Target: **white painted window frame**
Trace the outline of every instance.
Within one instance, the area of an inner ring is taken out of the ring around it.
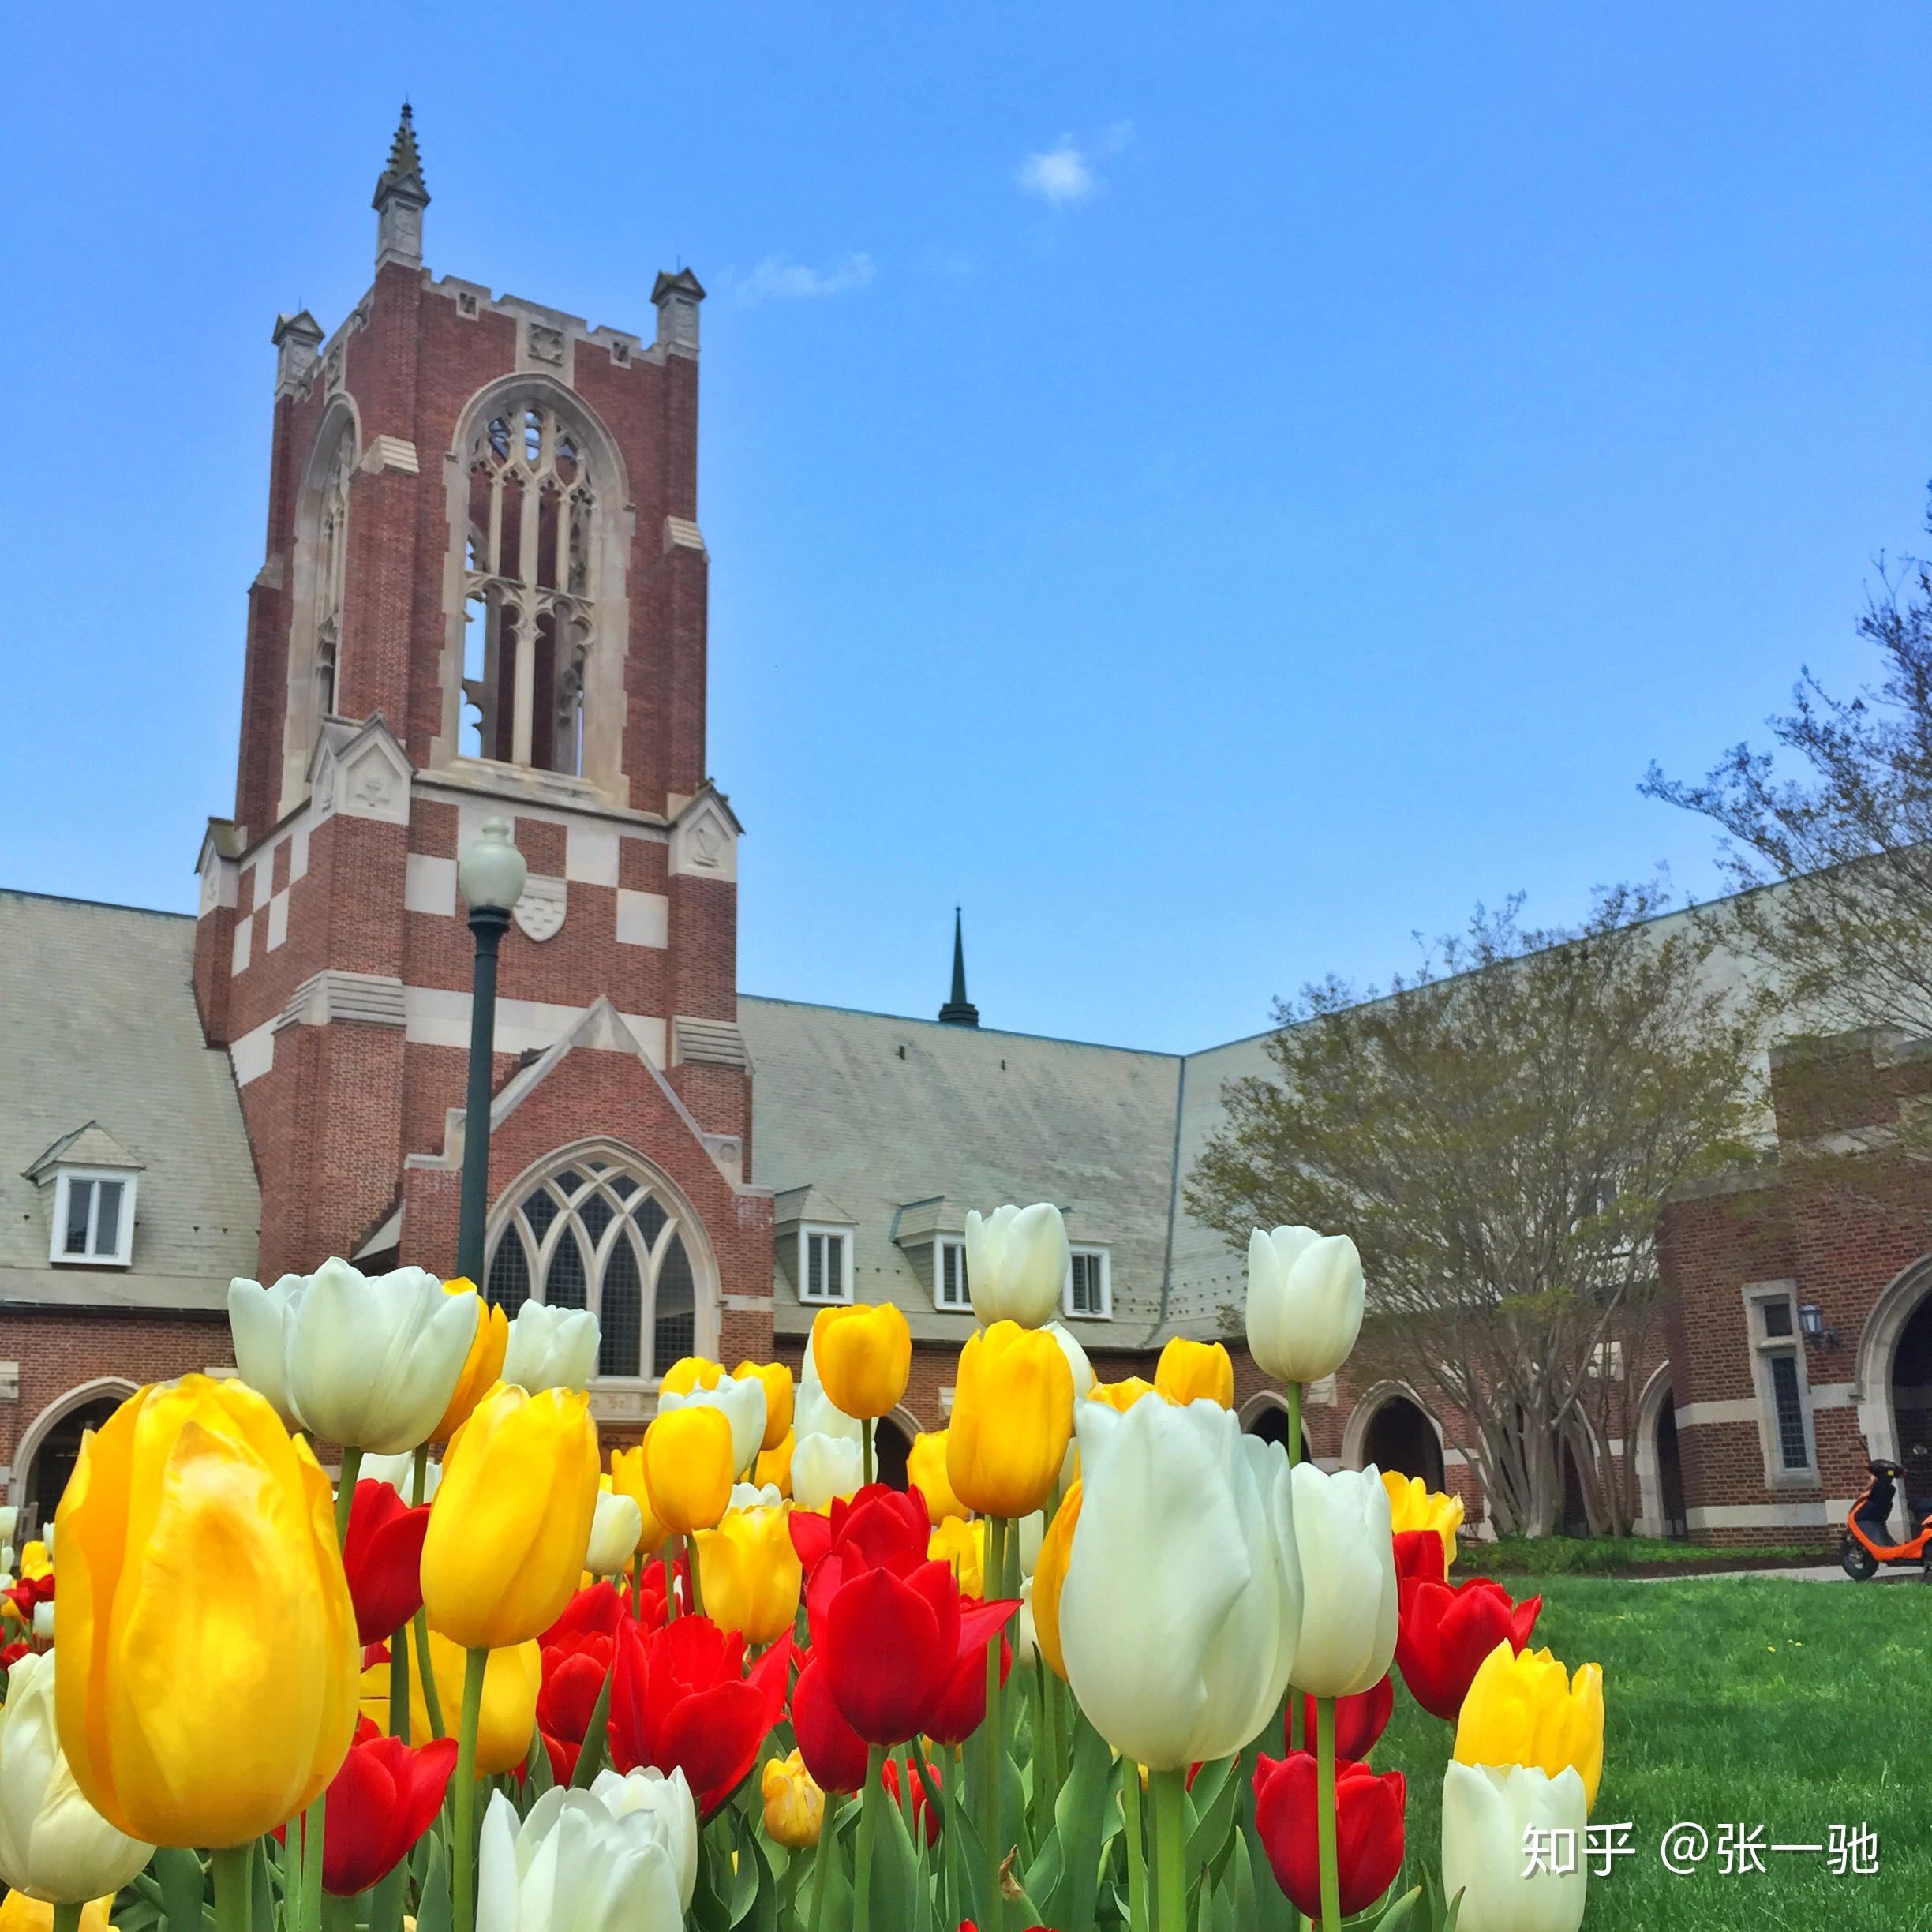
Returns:
[[[1112,1317],[1110,1254],[1106,1245],[1087,1241],[1070,1244],[1068,1271],[1063,1284],[1062,1309],[1065,1319],[1081,1320],[1110,1320]],[[1101,1286],[1100,1306],[1098,1310],[1075,1310],[1072,1260],[1076,1254],[1099,1260]]]
[[[853,1301],[854,1252],[853,1228],[839,1224],[801,1222],[799,1231],[797,1256],[797,1294],[800,1303],[808,1305],[844,1305]],[[810,1242],[814,1237],[834,1237],[840,1243],[841,1280],[836,1292],[814,1295],[810,1292]]]
[[[949,1314],[971,1313],[972,1306],[966,1273],[965,1244],[964,1236],[942,1234],[934,1237],[933,1252],[933,1301],[936,1311]],[[945,1256],[949,1250],[957,1251],[960,1282],[963,1292],[962,1299],[954,1303],[944,1299]]]
[[[1746,1284],[1743,1294],[1766,1488],[1773,1490],[1818,1490],[1821,1482],[1806,1350],[1798,1311],[1795,1281],[1784,1279]],[[1772,1358],[1782,1355],[1794,1361],[1800,1413],[1804,1432],[1807,1461],[1803,1468],[1790,1468],[1784,1464],[1771,1368]],[[1792,1330],[1788,1336],[1766,1336],[1762,1309],[1781,1303],[1789,1309]]]
[[[50,1262],[53,1266],[126,1267],[130,1264],[137,1176],[126,1169],[63,1167],[58,1170],[50,1241]],[[110,1254],[92,1252],[96,1230],[99,1196],[96,1191],[91,1199],[88,1213],[89,1252],[76,1254],[64,1251],[72,1185],[75,1182],[118,1182],[123,1189],[116,1250]]]

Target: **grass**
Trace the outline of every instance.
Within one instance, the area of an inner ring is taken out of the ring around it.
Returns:
[[[1706,1566],[1730,1559],[1779,1560],[1794,1564],[1833,1561],[1836,1545],[1734,1549],[1638,1537],[1619,1538],[1504,1538],[1486,1543],[1466,1539],[1459,1544],[1456,1577],[1487,1575],[1496,1578],[1569,1574],[1613,1575],[1642,1566]]]
[[[1885,1585],[1783,1581],[1746,1575],[1649,1582],[1548,1575],[1511,1586],[1518,1595],[1544,1594],[1535,1639],[1571,1665],[1597,1661],[1606,1672],[1606,1767],[1593,1823],[1631,1822],[1637,1852],[1591,1885],[1583,1932],[1905,1932],[1932,1926],[1932,1780],[1927,1778],[1921,1727],[1932,1693],[1932,1590],[1914,1580]],[[1453,1737],[1398,1687],[1396,1714],[1374,1762],[1410,1774],[1408,1830],[1412,1863],[1438,1857],[1440,1777]],[[1723,1877],[1717,1852],[1720,1826],[1765,1826],[1765,1843],[1825,1844],[1832,1825],[1870,1825],[1880,1837],[1877,1876],[1833,1878],[1823,1858],[1766,1853],[1767,1872]],[[1671,1876],[1658,1855],[1662,1835],[1680,1820],[1704,1826],[1711,1851],[1695,1875]]]

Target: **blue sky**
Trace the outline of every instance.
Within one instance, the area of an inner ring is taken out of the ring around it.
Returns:
[[[1843,686],[1870,670],[1852,627],[1875,555],[1918,541],[1932,450],[1932,145],[1922,88],[1932,18],[1908,5],[1423,5],[1357,6],[43,8],[9,29],[23,72],[3,178],[12,457],[0,474],[16,619],[1,650],[14,743],[0,767],[0,883],[185,909],[203,819],[230,810],[245,587],[261,556],[275,313],[306,305],[331,328],[368,282],[375,228],[367,201],[403,93],[414,99],[430,189],[429,264],[614,324],[648,329],[653,273],[683,260],[706,282],[701,518],[712,555],[712,769],[743,816],[740,983],[747,991],[929,1014],[944,997],[952,904],[965,904],[972,992],[989,1024],[1151,1046],[1196,1047],[1261,1027],[1272,995],[1331,969],[1368,982],[1410,962],[1412,940],[1521,888],[1536,923],[1576,919],[1595,885],[1669,866],[1680,892],[1713,889],[1709,833],[1634,789],[1649,761],[1694,773],[1780,704],[1802,661]]]

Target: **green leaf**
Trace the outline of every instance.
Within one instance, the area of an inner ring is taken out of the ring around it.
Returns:
[[[453,1914],[449,1874],[446,1856],[440,1838],[434,1833],[426,1834],[429,1852],[423,1873],[417,1915],[416,1932],[451,1932]]]
[[[901,1806],[892,1803],[889,1795],[881,1792],[872,1797],[878,1810],[873,1831],[871,1907],[874,1927],[911,1928],[916,1914],[918,1864]]]
[[[157,1849],[151,1864],[161,1892],[163,1911],[170,1932],[201,1932],[204,1892],[204,1871],[200,1860],[193,1851],[172,1847]]]
[[[1208,1864],[1220,1867],[1232,1832],[1244,1780],[1233,1774],[1239,1762],[1237,1757],[1204,1765],[1196,1780],[1194,1808],[1197,1821],[1188,1836],[1185,1854],[1191,1872]]]
[[[1026,1891],[1043,1904],[1043,1923],[1050,1926],[1085,1927],[1094,1919],[1105,1844],[1119,1815],[1114,1800],[1114,1762],[1110,1746],[1090,1723],[1076,1719],[1071,1763],[1055,1805],[1054,1831],[1026,1874]]]
[[[1397,1932],[1397,1929],[1410,1924],[1423,1898],[1422,1887],[1417,1886],[1393,1902],[1381,1915],[1374,1921],[1373,1932]]]
[[[748,1818],[742,1818],[737,1885],[734,1891],[734,1932],[776,1932],[780,1881],[756,1829]],[[748,1888],[745,1882],[747,1872],[751,1875]]]
[[[253,1924],[266,1927],[274,1923],[275,1899],[268,1846],[271,1840],[259,1839],[251,1852],[249,1896]]]

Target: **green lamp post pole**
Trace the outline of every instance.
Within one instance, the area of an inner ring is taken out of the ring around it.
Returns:
[[[498,816],[488,820],[459,859],[458,882],[475,942],[475,949],[457,1272],[483,1288],[498,947],[528,875],[526,863],[511,841],[510,822]]]

